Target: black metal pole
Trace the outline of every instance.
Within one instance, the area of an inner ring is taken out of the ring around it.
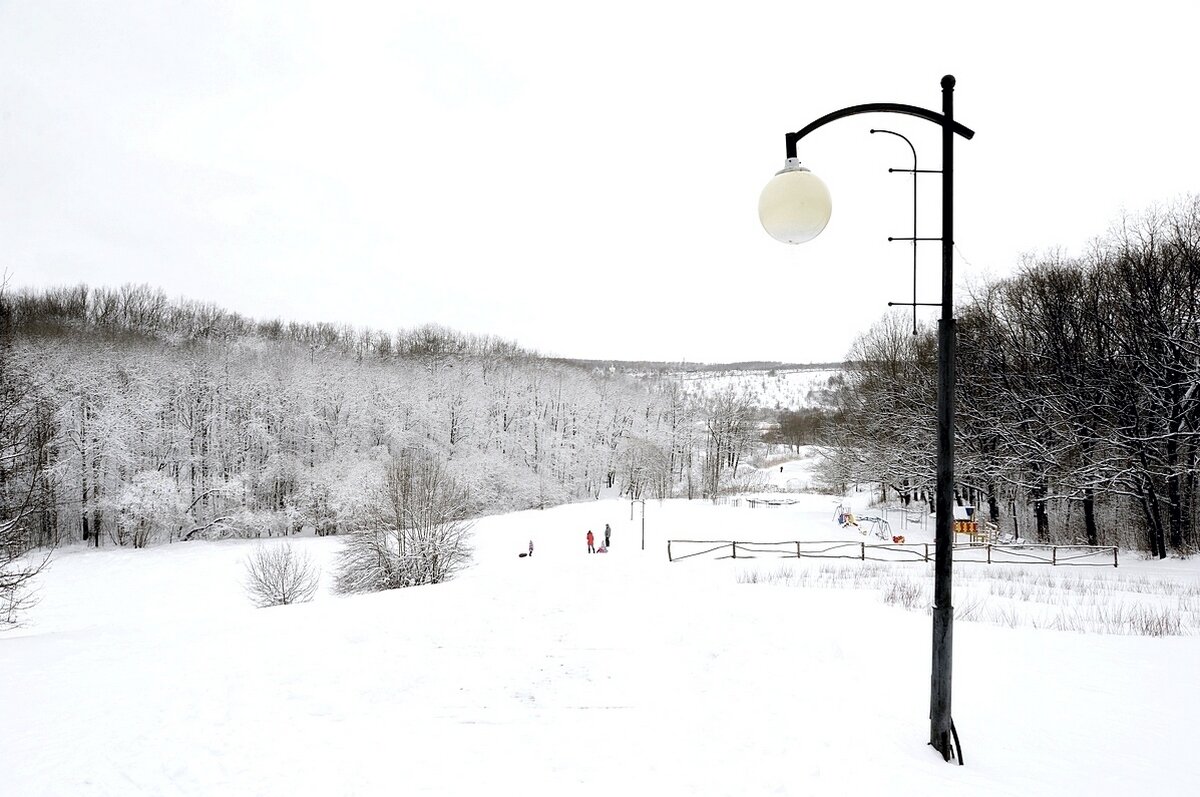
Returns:
[[[942,142],[943,146],[942,251],[942,312],[938,327],[937,464],[935,546],[935,570],[930,710],[930,743],[948,762],[953,755],[951,703],[952,665],[952,541],[953,535],[955,351],[956,333],[953,315],[953,90],[956,79],[948,75],[942,78],[943,106]]]
[[[974,131],[953,120],[953,100],[954,76],[947,75],[942,78],[943,110],[941,114],[915,106],[892,103],[872,103],[847,107],[819,118],[798,131],[784,135],[787,158],[796,158],[798,140],[834,121],[864,113],[895,113],[920,117],[941,127],[943,147],[942,312],[938,328],[937,462],[935,546],[935,570],[930,717],[931,725],[930,742],[948,762],[958,746],[959,764],[963,759],[951,715],[952,629],[953,612],[951,599],[954,468],[954,443],[955,323],[953,315],[953,136],[973,139]]]

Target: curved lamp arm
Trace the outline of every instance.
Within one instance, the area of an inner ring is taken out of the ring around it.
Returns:
[[[788,158],[797,158],[797,142],[810,133],[829,123],[846,117],[868,113],[894,113],[919,117],[943,127],[947,124],[945,115],[916,106],[892,103],[869,103],[845,108],[820,117],[797,132],[785,134]],[[952,132],[969,140],[975,135],[974,131],[955,121],[950,121],[950,128]]]

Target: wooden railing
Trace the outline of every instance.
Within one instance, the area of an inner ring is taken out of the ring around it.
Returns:
[[[767,542],[712,540],[667,540],[668,560],[673,562],[695,557],[712,555],[717,559],[746,559],[763,557],[788,558],[851,559],[863,561],[898,562],[930,562],[935,552],[934,543],[893,543],[873,544],[851,541],[793,541]],[[1114,546],[1056,545],[1008,545],[988,543],[955,545],[953,549],[954,562],[992,564],[1045,564],[1053,566],[1118,566],[1118,549]]]

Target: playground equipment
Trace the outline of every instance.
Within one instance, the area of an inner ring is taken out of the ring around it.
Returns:
[[[892,535],[890,524],[886,517],[869,515],[856,516],[850,507],[839,503],[835,509],[834,520],[843,528],[853,527],[857,529],[864,535],[870,533],[880,539],[889,539]]]
[[[865,535],[869,533],[873,534],[877,538],[886,540],[892,537],[891,527],[889,522],[885,518],[877,516],[864,516],[859,518],[861,533]]]

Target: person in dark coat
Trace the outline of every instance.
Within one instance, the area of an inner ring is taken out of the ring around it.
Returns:
[[[534,545],[532,540],[529,541],[528,550],[528,554],[531,558],[532,557],[534,550]]]
[[[610,542],[611,530],[609,524],[606,523],[605,527],[604,536],[604,547],[607,548],[610,546]]]

